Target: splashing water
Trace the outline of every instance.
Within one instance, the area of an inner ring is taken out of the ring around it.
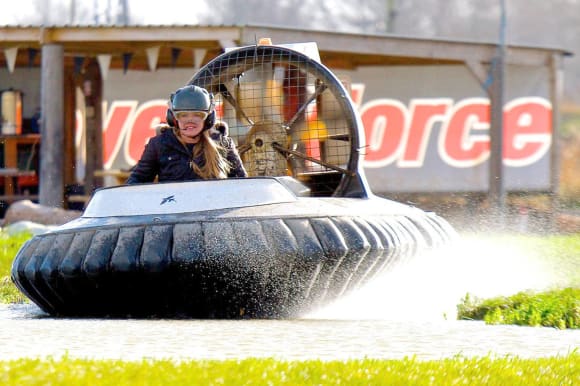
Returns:
[[[520,291],[531,290],[543,290],[554,285],[554,276],[551,270],[541,258],[533,251],[528,250],[521,244],[515,244],[507,238],[503,239],[486,235],[465,235],[448,247],[427,251],[406,264],[395,267],[356,292],[324,308],[311,313],[307,318],[320,319],[340,319],[435,320],[455,320],[457,316],[457,306],[467,293],[478,298],[486,298],[498,296],[508,296]]]

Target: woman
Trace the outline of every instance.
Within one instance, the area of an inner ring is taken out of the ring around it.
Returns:
[[[246,177],[247,175],[233,141],[224,130],[212,133],[215,123],[215,109],[213,95],[203,88],[192,85],[188,85],[177,90],[170,98],[170,107],[167,112],[167,126],[161,128],[161,133],[150,139],[139,161],[132,171],[126,184],[153,182],[157,176],[159,182],[192,180],[201,179],[218,179],[230,177]]]

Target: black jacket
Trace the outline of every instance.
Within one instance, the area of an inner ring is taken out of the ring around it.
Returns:
[[[192,161],[201,166],[206,161],[201,157],[194,159],[190,150],[177,139],[172,129],[167,129],[149,140],[139,161],[133,169],[126,183],[128,184],[153,182],[157,175],[159,182],[195,180],[202,178],[193,171],[190,165]],[[247,173],[244,168],[232,138],[219,134],[212,134],[212,138],[222,146],[227,152],[226,157],[232,167],[227,177],[246,177]]]

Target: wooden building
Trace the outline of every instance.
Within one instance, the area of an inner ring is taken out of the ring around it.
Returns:
[[[486,91],[491,101],[492,110],[502,104],[502,82],[489,82],[491,64],[499,58],[506,64],[541,67],[549,70],[549,98],[553,107],[552,126],[558,128],[563,59],[568,54],[563,49],[508,45],[503,52],[495,42],[482,42],[419,38],[391,35],[370,35],[258,26],[210,26],[206,25],[140,26],[56,26],[0,26],[0,68],[41,67],[40,80],[30,80],[38,83],[41,95],[41,107],[43,114],[40,138],[39,202],[48,206],[65,207],[64,187],[74,182],[74,144],[75,104],[74,87],[81,87],[85,92],[85,103],[88,112],[86,125],[88,136],[85,188],[89,192],[99,183],[94,172],[102,168],[102,121],[101,117],[102,75],[97,59],[101,55],[110,55],[110,68],[147,71],[151,64],[146,50],[159,46],[157,68],[183,67],[192,68],[208,62],[229,47],[252,45],[260,38],[269,37],[276,44],[303,42],[317,42],[322,63],[332,70],[354,69],[366,66],[464,65]],[[552,190],[557,192],[558,172],[557,141],[553,141],[552,158]],[[13,166],[13,160],[5,160],[4,167]],[[175,55],[177,49],[183,51],[182,55]],[[8,142],[5,138],[0,140],[5,146]],[[0,83],[0,89],[7,87]]]

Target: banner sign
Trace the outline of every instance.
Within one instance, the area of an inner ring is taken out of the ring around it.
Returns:
[[[389,97],[377,95],[381,91],[374,91],[370,97],[364,94],[369,88],[369,82],[357,82],[356,73],[352,78],[352,98],[357,106],[363,122],[365,139],[364,166],[371,188],[375,193],[404,192],[487,191],[490,153],[490,112],[489,99],[478,95],[461,97],[437,96],[398,97],[389,87]],[[505,169],[506,189],[535,191],[550,189],[550,153],[552,137],[552,109],[549,99],[537,95],[514,95],[504,104],[503,162]],[[114,92],[110,88],[119,87],[119,81],[112,80],[105,83],[109,95],[104,109],[103,158],[105,168],[129,168],[137,162],[148,139],[155,134],[155,127],[164,120],[167,107],[167,99],[152,98],[143,100],[114,98]],[[156,82],[152,92],[162,96],[173,90],[162,83]],[[381,85],[372,84],[375,89]]]

